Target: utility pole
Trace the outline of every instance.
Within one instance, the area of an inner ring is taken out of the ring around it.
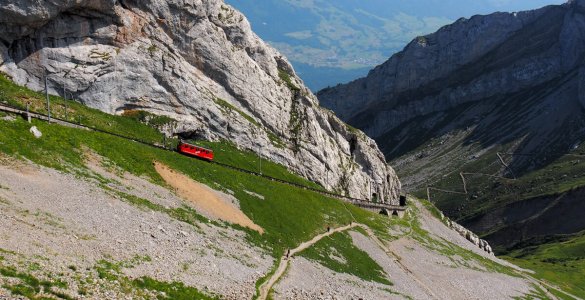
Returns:
[[[46,103],[47,107],[48,123],[52,122],[51,121],[50,105],[50,101],[48,91],[48,73],[46,69],[45,70],[45,85]]]
[[[261,147],[260,145],[258,151],[259,167],[260,175],[262,175],[262,166],[261,161],[262,163],[261,159],[262,161],[260,154]]]
[[[65,103],[65,120],[68,121],[68,104],[66,100]]]
[[[29,110],[30,102],[27,102],[26,107],[26,115],[28,123],[31,123],[31,116]]]

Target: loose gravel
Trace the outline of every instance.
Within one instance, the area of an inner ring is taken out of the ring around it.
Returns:
[[[17,253],[13,255],[6,255],[15,266],[21,265],[38,264],[39,272],[32,272],[42,277],[48,274],[63,274],[62,279],[68,281],[73,295],[85,279],[91,278],[94,282],[89,299],[119,299],[128,297],[124,292],[97,278],[94,268],[97,262],[104,259],[113,262],[130,261],[137,257],[148,257],[149,259],[123,269],[123,273],[130,278],[145,276],[168,282],[179,281],[212,294],[217,294],[226,299],[250,299],[255,292],[255,282],[267,272],[273,263],[273,259],[262,250],[247,243],[243,232],[203,223],[194,226],[176,220],[165,214],[133,206],[98,186],[97,181],[25,163],[3,161],[0,167],[0,249]],[[178,207],[184,203],[180,198],[143,179],[129,176],[127,180],[113,184],[140,195],[150,201]]]
[[[141,178],[107,167],[100,160],[87,162],[92,172],[87,177],[69,174],[0,156],[0,253],[5,259],[2,263],[26,270],[41,279],[58,279],[68,282],[67,293],[81,298],[94,299],[131,299],[154,295],[130,293],[117,283],[98,278],[95,268],[99,261],[127,262],[122,269],[123,275],[131,279],[146,276],[165,282],[179,281],[210,294],[220,295],[224,299],[251,299],[255,293],[255,282],[269,272],[275,262],[265,251],[247,244],[244,232],[205,223],[191,225],[174,219],[165,213],[131,205],[111,190],[127,193],[165,207],[182,207],[186,202],[168,189]],[[336,273],[317,263],[302,257],[293,257],[284,275],[273,287],[274,299],[504,299],[526,295],[533,289],[531,282],[522,278],[493,272],[479,262],[455,255],[450,257],[414,240],[405,229],[389,228],[389,232],[403,237],[381,245],[379,241],[354,230],[350,234],[356,246],[367,253],[384,269],[393,285],[368,282],[350,274]],[[451,243],[494,261],[514,267],[484,252],[433,217],[419,205],[421,225],[433,239]],[[8,290],[0,288],[0,299],[8,298]],[[0,286],[10,282],[10,278],[0,277]]]

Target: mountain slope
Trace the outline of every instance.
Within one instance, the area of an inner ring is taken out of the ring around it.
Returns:
[[[585,228],[579,213],[583,206],[580,195],[585,174],[580,165],[582,154],[581,144],[585,139],[585,96],[583,92],[585,47],[585,1],[571,1],[567,4],[512,14],[499,13],[460,20],[430,35],[418,38],[384,64],[371,71],[368,77],[317,93],[322,104],[335,110],[342,118],[376,139],[389,160],[397,167],[406,189],[433,200],[447,213],[483,235],[501,251],[532,240],[559,234],[575,234]],[[561,214],[567,222],[555,222]]]
[[[0,3],[0,70],[10,75],[16,82],[36,90],[43,90],[46,71],[50,93],[77,99],[87,105],[111,113],[119,114],[134,110],[141,110],[177,119],[177,126],[168,129],[166,133],[188,138],[231,141],[243,148],[253,150],[263,156],[281,164],[329,189],[361,199],[371,199],[374,192],[381,201],[397,201],[400,183],[374,142],[362,133],[349,128],[330,112],[319,107],[317,100],[303,84],[285,58],[258,38],[243,15],[218,0],[194,1],[55,1],[47,2],[11,0]]]
[[[249,299],[259,294],[258,287],[267,280],[288,249],[304,248],[288,262],[289,268],[273,288],[273,299],[319,299],[326,295],[331,297],[428,299],[430,294],[446,299],[494,296],[493,285],[499,285],[497,295],[502,298],[539,296],[548,298],[544,288],[532,279],[529,274],[488,254],[445,225],[426,206],[414,199],[404,219],[382,216],[316,193],[227,168],[104,133],[33,120],[31,124],[19,117],[0,113],[0,236],[0,296],[10,298],[22,297],[31,298],[50,297],[64,299],[84,298],[185,299]],[[69,118],[76,119],[81,114],[83,124],[139,139],[156,140],[156,130],[130,116],[113,116],[69,101]],[[194,198],[182,192],[179,183],[191,180],[191,189],[202,188],[219,197],[224,204],[240,211],[263,230],[261,234],[214,213],[201,199],[206,195],[199,194]],[[240,151],[228,144],[210,143],[221,159],[253,165],[258,158],[251,152]],[[42,95],[4,82],[0,87],[3,98],[12,101],[30,100],[34,107],[43,100]],[[311,184],[289,173],[281,166],[264,162],[266,173],[306,185]],[[323,238],[313,245],[307,242],[326,233],[328,228],[345,228],[359,223],[361,228]],[[177,182],[170,181],[165,170],[186,176]],[[37,139],[29,130],[34,125],[43,135]],[[66,110],[56,109],[53,117],[65,118]],[[57,108],[66,102],[54,96],[52,100]]]

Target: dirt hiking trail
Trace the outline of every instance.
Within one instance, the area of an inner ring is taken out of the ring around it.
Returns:
[[[312,246],[319,241],[324,238],[330,236],[335,233],[340,232],[346,231],[355,227],[359,225],[353,222],[353,224],[340,227],[332,229],[327,232],[318,235],[314,237],[310,240],[302,243],[296,248],[290,250],[289,258],[286,257],[281,258],[279,265],[275,272],[268,281],[265,282],[259,287],[260,293],[258,300],[266,300],[270,291],[274,285],[282,276],[285,272],[288,266],[290,260],[288,259],[291,257],[300,252]]]

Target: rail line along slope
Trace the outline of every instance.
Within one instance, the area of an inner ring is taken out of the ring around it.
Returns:
[[[205,160],[236,171],[260,177],[299,188],[315,192],[325,196],[334,198],[351,203],[357,206],[387,215],[396,214],[402,215],[406,207],[404,204],[397,205],[385,202],[374,202],[364,199],[359,199],[324,190],[323,188],[313,183],[303,180],[293,180],[297,178],[288,176],[284,176],[286,179],[275,177],[273,176],[286,175],[281,172],[272,172],[271,168],[268,168],[268,175],[260,171],[253,171],[236,165],[232,160],[230,164],[223,162],[230,160],[223,157],[220,162],[203,159]],[[162,145],[153,141],[144,140],[139,137],[133,137],[131,133],[127,132],[123,133],[118,133],[95,127],[95,124],[82,124],[80,119],[77,123],[75,121],[65,119],[58,117],[53,116],[19,108],[18,107],[6,104],[0,102],[0,112],[4,112],[27,118],[33,118],[65,126],[90,130],[117,137],[142,144],[146,146],[169,151],[175,151],[174,143],[180,144],[180,141],[169,140],[167,145],[167,139],[163,137],[163,143]],[[60,101],[69,105],[73,104],[66,101]],[[72,116],[74,120],[76,116]],[[183,154],[181,151],[176,151]]]
[[[261,156],[286,166],[294,172],[331,190],[356,198],[371,199],[374,192],[383,202],[395,202],[398,198],[400,183],[392,168],[387,165],[375,142],[362,133],[347,126],[331,112],[320,107],[316,97],[306,88],[285,57],[259,39],[252,31],[246,17],[220,0],[207,0],[186,3],[178,0],[167,1],[99,0],[37,2],[18,0],[8,0],[0,4],[1,39],[7,43],[0,44],[0,71],[7,73],[16,82],[38,91],[43,89],[46,77],[50,93],[76,99],[89,106],[113,114],[131,113],[138,110],[174,118],[177,122],[164,127],[167,135],[176,134],[187,139],[228,140],[242,148],[259,152]]]

